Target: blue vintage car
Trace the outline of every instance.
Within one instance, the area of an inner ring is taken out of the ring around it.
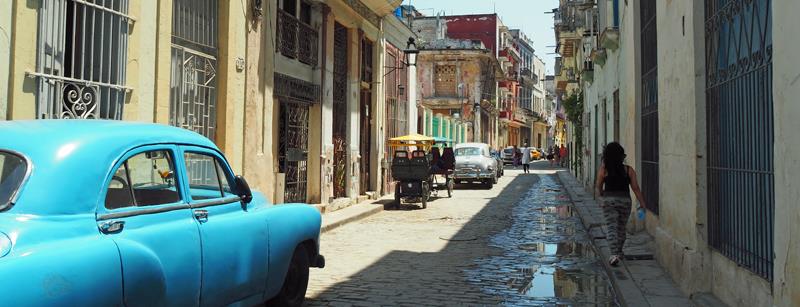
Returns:
[[[253,305],[268,301],[280,305],[301,305],[304,298],[309,276],[309,267],[324,267],[324,259],[318,252],[321,217],[315,208],[305,205],[272,205],[260,193],[252,192],[243,178],[235,175],[217,147],[205,137],[189,131],[169,126],[114,121],[74,120],[0,121],[0,306],[194,306]]]

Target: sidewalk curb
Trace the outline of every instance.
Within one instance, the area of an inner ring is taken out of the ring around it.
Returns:
[[[595,238],[592,234],[594,228],[605,234],[605,230],[597,225],[603,225],[602,221],[597,222],[588,210],[587,206],[579,203],[583,201],[578,193],[577,189],[583,190],[582,186],[574,184],[564,176],[572,176],[568,171],[557,171],[557,177],[559,181],[569,194],[570,200],[582,223],[586,229],[593,247],[596,253],[601,256],[600,261],[608,276],[618,301],[621,306],[650,306],[643,292],[635,282],[623,261],[623,265],[615,268],[610,266],[608,262],[604,260],[610,257],[610,251],[605,243],[602,247],[597,244],[607,242],[604,236],[601,238]]]
[[[370,205],[374,208],[369,209],[347,217],[328,223],[323,222],[320,233],[324,233],[344,225],[357,221],[361,220],[378,213],[384,211],[384,206],[380,205],[373,205],[370,203],[368,204],[360,204],[354,206],[365,205]]]

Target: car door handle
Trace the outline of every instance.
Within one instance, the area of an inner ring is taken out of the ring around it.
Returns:
[[[125,222],[123,221],[107,221],[100,224],[99,227],[101,231],[102,232],[106,234],[117,233],[122,231],[124,227]]]
[[[196,209],[198,210],[194,210],[194,215],[197,220],[202,223],[207,222],[208,218],[208,211],[203,209]]]

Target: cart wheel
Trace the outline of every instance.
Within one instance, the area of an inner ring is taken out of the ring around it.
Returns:
[[[425,183],[423,183],[421,201],[422,209],[426,209],[427,207],[427,202],[430,195],[430,190],[427,184]]]
[[[447,184],[448,198],[452,198],[453,188],[454,190],[454,184],[453,180],[448,180]]]
[[[396,186],[394,195],[395,199],[394,208],[399,209],[401,204],[400,188],[399,183]]]

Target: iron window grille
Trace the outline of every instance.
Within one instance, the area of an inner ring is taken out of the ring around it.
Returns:
[[[774,163],[773,159],[774,133],[772,82],[772,25],[770,0],[705,0],[706,75],[707,141],[708,219],[710,245],[728,258],[769,281],[773,281],[774,237]]]
[[[641,27],[641,86],[642,90],[641,105],[641,135],[642,167],[641,174],[642,192],[651,211],[655,214],[659,214],[659,153],[658,104],[659,100],[658,93],[657,33],[656,20],[656,0],[643,0],[640,5]]]
[[[125,85],[128,39],[130,28],[134,20],[128,13],[128,0],[49,0],[39,2],[38,14],[37,53],[36,72],[27,72],[27,76],[37,78],[37,118],[72,119],[121,119],[125,102],[132,88]]]
[[[290,12],[283,9],[277,9],[277,30],[276,41],[277,50],[284,56],[295,59],[305,64],[316,66],[318,63],[319,30],[310,25],[310,12],[311,6],[303,3],[300,10],[301,16],[305,16],[303,21]]]
[[[196,132],[214,140],[217,126],[217,94],[218,48],[219,0],[173,0],[170,96],[170,124]]]

